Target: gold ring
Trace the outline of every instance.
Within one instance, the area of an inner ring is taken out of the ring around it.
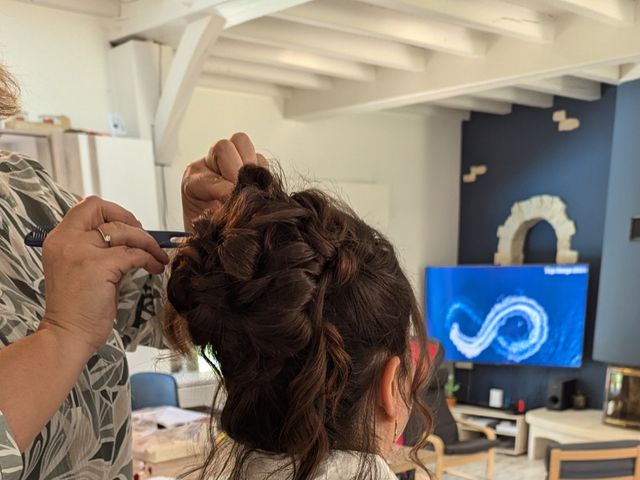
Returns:
[[[112,239],[111,235],[107,234],[106,234],[102,231],[100,227],[98,227],[96,228],[97,232],[102,236],[102,238],[106,244],[107,242],[108,247],[111,247],[111,243]]]

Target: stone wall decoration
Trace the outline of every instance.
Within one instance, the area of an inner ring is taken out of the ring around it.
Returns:
[[[553,112],[552,116],[552,120],[558,124],[558,132],[568,132],[576,129],[580,127],[580,120],[577,118],[568,118],[567,115],[566,110],[558,110]]]
[[[475,183],[478,177],[487,173],[488,169],[486,165],[471,165],[468,173],[464,174],[462,178],[463,183]]]
[[[506,220],[504,224],[497,229],[498,245],[497,251],[494,256],[494,264],[499,265],[519,265],[524,263],[524,246],[527,234],[531,228],[541,221],[546,221],[554,228],[557,239],[556,264],[575,264],[578,260],[578,252],[571,249],[571,240],[576,231],[575,223],[567,217],[565,204],[558,196],[540,195],[515,203],[512,207],[510,216]]]

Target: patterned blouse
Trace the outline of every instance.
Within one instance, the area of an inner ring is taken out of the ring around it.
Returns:
[[[161,280],[142,271],[137,271],[125,277],[121,285],[117,319],[107,342],[88,362],[63,404],[25,452],[20,454],[10,429],[0,411],[0,480],[35,479],[132,479],[131,410],[129,375],[125,352],[139,345],[162,346],[162,338],[160,325],[162,306]],[[43,315],[45,303],[41,249],[26,248],[22,238],[37,226],[48,226],[57,224],[78,199],[58,186],[37,162],[13,153],[0,152],[0,349],[36,331]]]

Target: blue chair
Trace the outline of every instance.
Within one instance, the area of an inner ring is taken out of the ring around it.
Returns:
[[[171,375],[163,373],[151,372],[144,372],[135,374],[131,376],[131,388],[132,410],[136,410],[149,407],[166,406],[179,406],[178,395],[178,391],[176,379]]]

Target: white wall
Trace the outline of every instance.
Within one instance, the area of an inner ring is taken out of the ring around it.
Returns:
[[[0,0],[0,60],[18,79],[22,89],[23,108],[34,118],[42,114],[65,114],[70,117],[74,128],[106,131],[108,125],[106,52],[109,47],[106,34],[106,21],[99,18],[52,9],[9,0]]]
[[[212,141],[229,136],[236,131],[246,131],[254,140],[259,150],[279,160],[290,178],[298,178],[290,173],[296,171],[305,179],[378,184],[388,188],[389,196],[387,233],[395,243],[416,286],[420,286],[424,265],[455,263],[457,246],[460,139],[460,121],[454,116],[425,117],[395,114],[373,114],[341,117],[308,123],[284,120],[278,103],[268,98],[197,89],[180,132],[181,157],[177,165],[167,169],[165,177],[168,196],[167,215],[170,227],[180,227],[179,181],[185,164],[205,153]],[[71,117],[74,127],[106,131],[108,102],[106,21],[99,18],[31,5],[11,0],[0,0],[0,61],[8,66],[21,83],[24,108],[32,115],[63,113]]]
[[[167,215],[169,226],[177,228],[181,225],[179,182],[185,165],[206,153],[211,143],[239,131],[246,131],[254,141],[258,150],[279,161],[289,176],[295,179],[292,186],[304,186],[296,172],[310,180],[331,180],[341,182],[364,182],[385,185],[389,188],[389,224],[387,232],[399,251],[404,264],[421,298],[423,270],[426,265],[455,264],[457,255],[460,147],[460,119],[454,116],[425,117],[385,113],[341,117],[305,123],[283,119],[278,102],[268,98],[198,89],[190,105],[180,132],[180,161],[166,169],[166,186],[168,194]]]
[[[197,89],[179,133],[182,152],[176,165],[166,169],[167,215],[170,227],[181,228],[179,185],[184,166],[191,160],[202,156],[216,139],[228,137],[235,131],[245,131],[253,138],[259,151],[280,161],[294,186],[305,187],[294,172],[309,180],[320,180],[341,185],[363,183],[379,187],[385,194],[387,211],[382,214],[388,235],[394,243],[422,302],[423,270],[425,266],[455,263],[457,255],[460,167],[460,120],[453,116],[425,117],[395,114],[374,114],[341,117],[308,123],[282,119],[280,105],[272,99]],[[76,128],[107,130],[108,101],[106,24],[104,20],[8,0],[0,0],[0,59],[17,77],[21,85],[24,108],[33,116],[41,114],[67,114]],[[168,369],[164,362],[156,363],[153,350],[143,350],[130,356],[133,371],[151,368]],[[364,185],[362,191],[377,191]]]

